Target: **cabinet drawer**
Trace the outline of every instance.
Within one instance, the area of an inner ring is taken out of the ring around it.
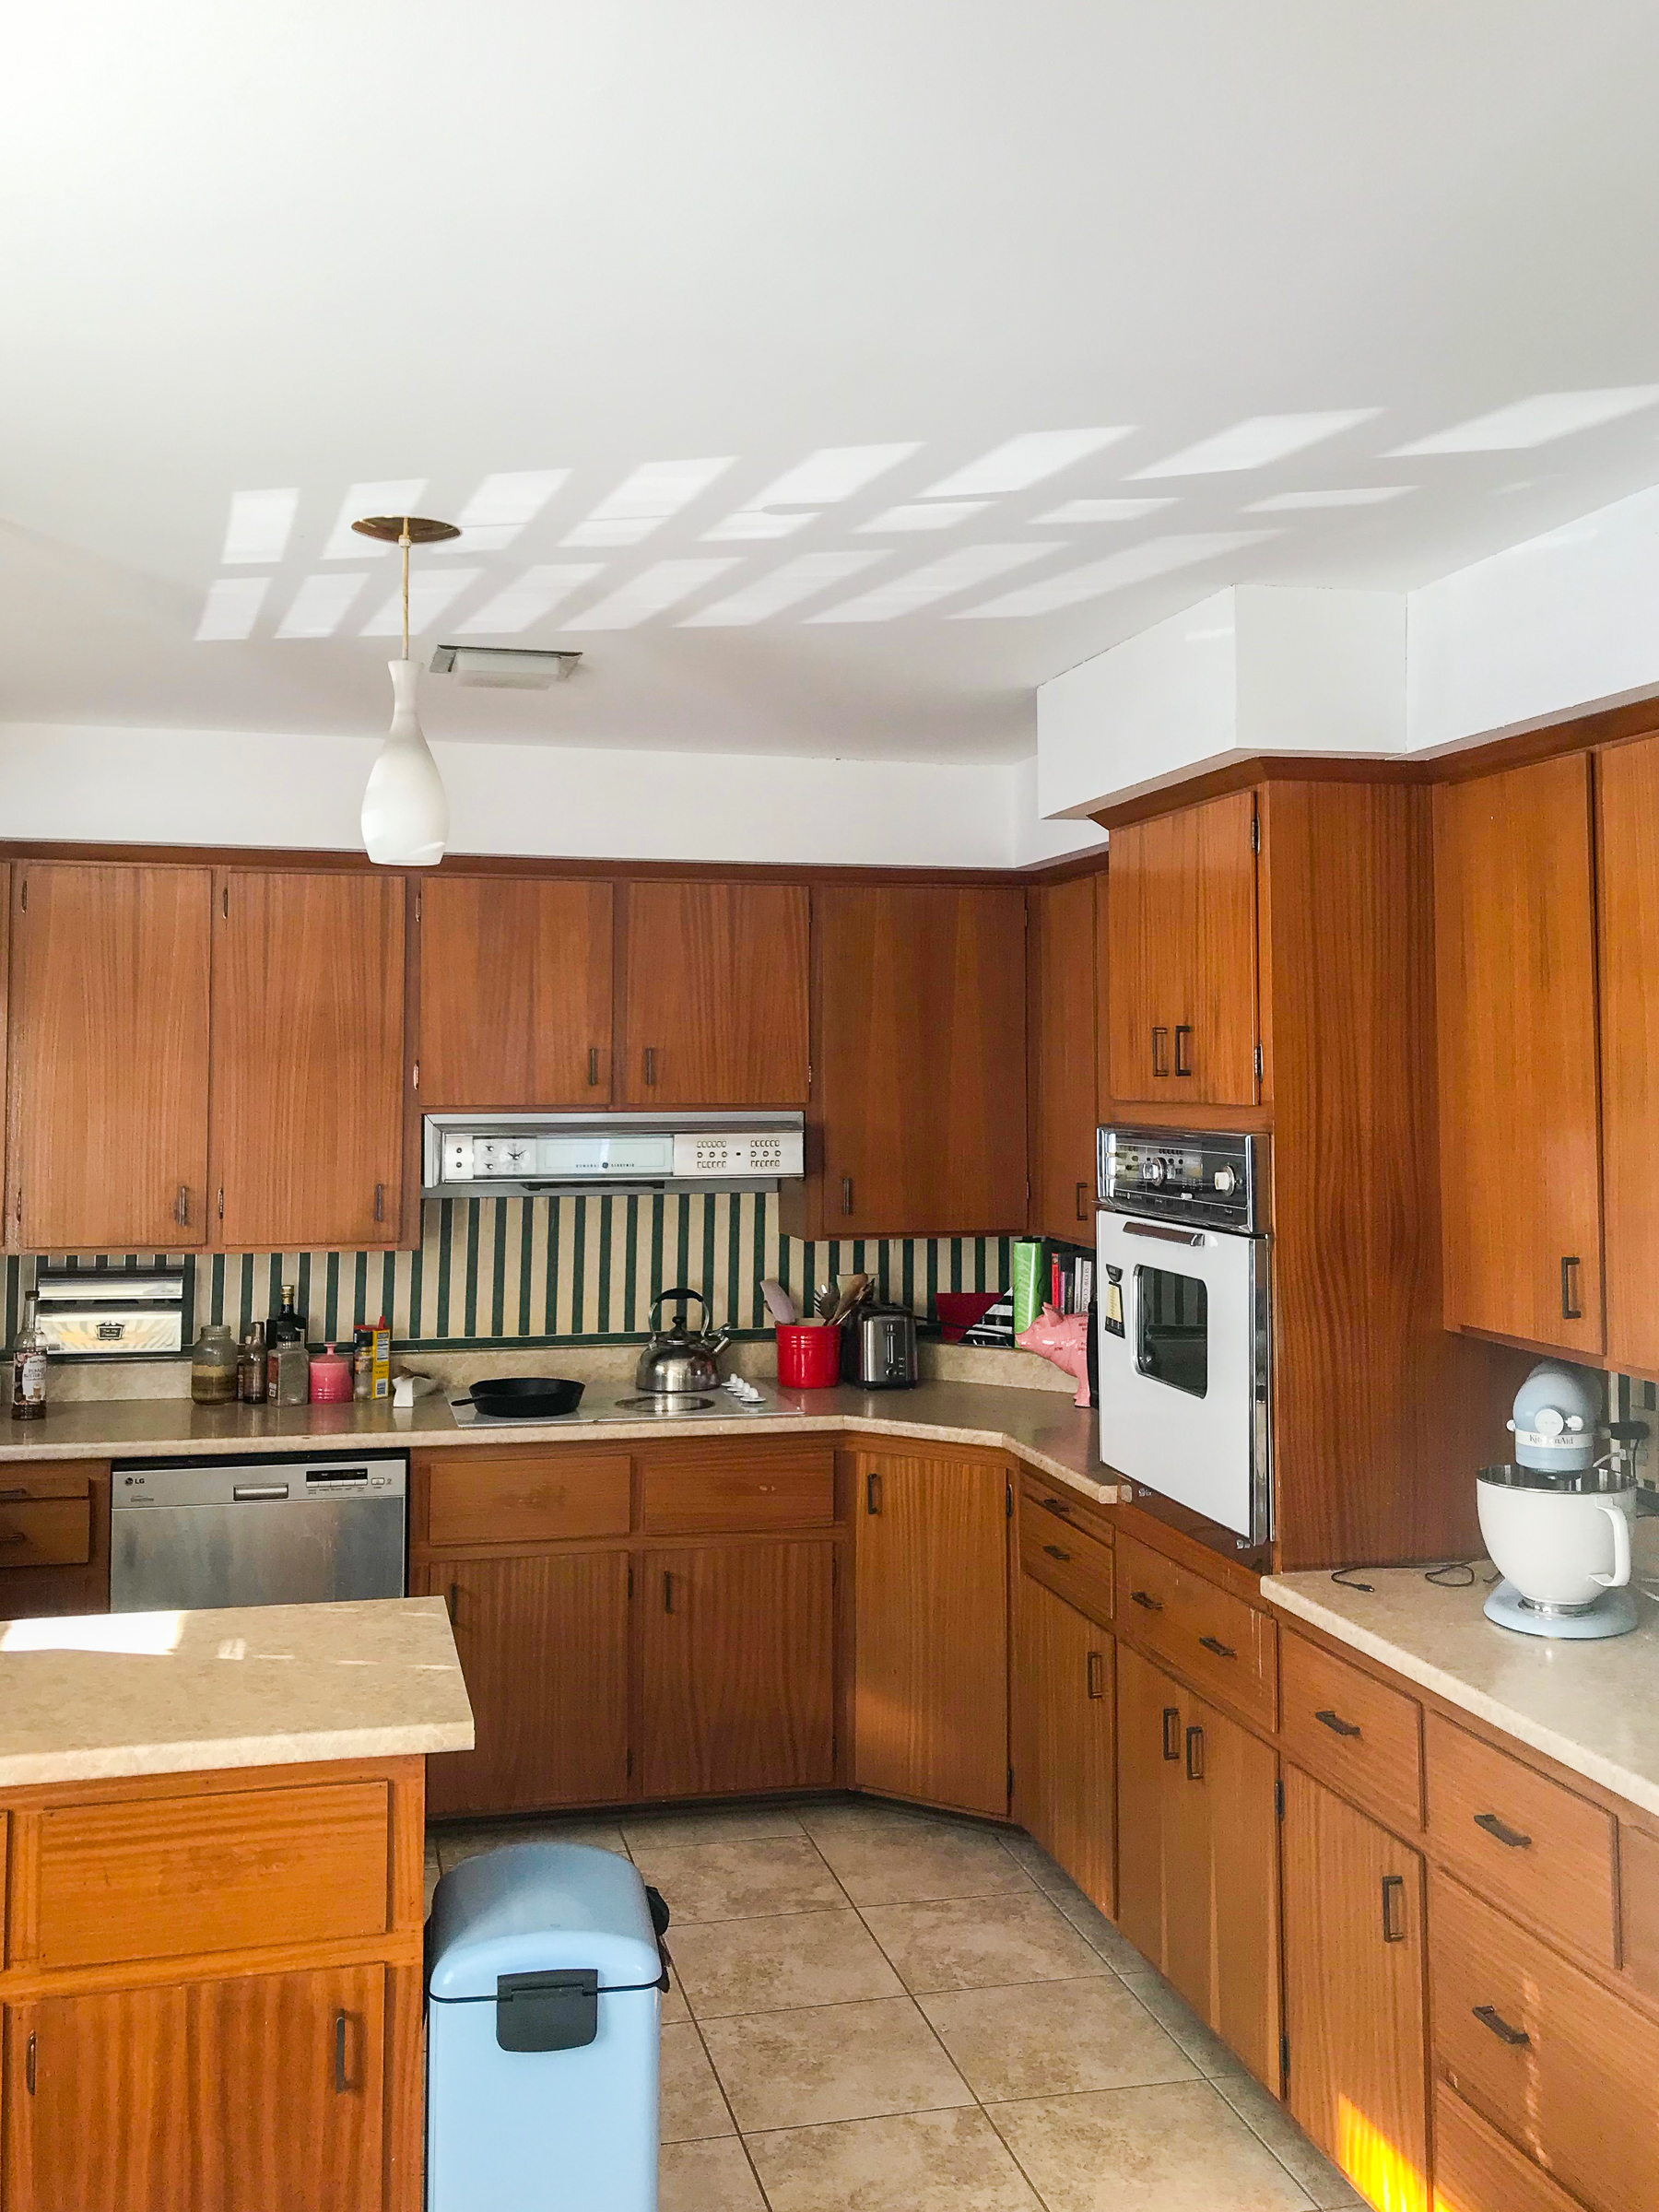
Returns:
[[[1624,1969],[1634,1984],[1652,1999],[1659,2000],[1659,1839],[1626,1823],[1619,1824],[1622,1951]]]
[[[484,1453],[457,1450],[429,1454],[424,1461],[428,1488],[428,1541],[434,1546],[532,1542],[626,1535],[629,1524],[630,1461],[627,1454],[590,1453],[560,1447]]]
[[[772,1531],[826,1525],[834,1521],[834,1445],[812,1440],[779,1443],[712,1439],[642,1455],[642,1527],[654,1535]]]
[[[1421,1711],[1416,1700],[1320,1649],[1303,1637],[1287,1630],[1280,1643],[1280,1671],[1286,1750],[1310,1771],[1399,1825],[1422,1826]]]
[[[1442,2083],[1435,2087],[1434,2212],[1581,2212],[1577,2204],[1533,2161],[1524,2157]]]
[[[90,1465],[88,1462],[31,1461],[0,1463],[0,1505],[36,1500],[89,1497],[90,1490]],[[107,1463],[98,1463],[100,1475],[107,1472]]]
[[[1132,1634],[1150,1651],[1166,1659],[1198,1688],[1214,1693],[1270,1730],[1277,1724],[1277,1630],[1271,1618],[1231,1594],[1179,1567],[1147,1547],[1120,1535],[1116,1547],[1116,1612],[1119,1633]]]
[[[1430,1890],[1430,1989],[1437,2060],[1455,2090],[1594,2212],[1653,2212],[1655,2174],[1659,2174],[1659,2102],[1653,2090],[1659,2075],[1659,2029],[1437,1869]]]
[[[1055,1593],[1096,1622],[1110,1626],[1113,1617],[1113,1558],[1111,1547],[1061,1521],[1050,1522],[1022,1505],[1020,1530],[1020,1559],[1023,1571]]]
[[[1105,1512],[1076,1492],[1060,1484],[1049,1481],[1024,1470],[1019,1477],[1022,1521],[1027,1517],[1041,1522],[1055,1522],[1080,1531],[1110,1547],[1114,1542],[1114,1526]]]
[[[45,1566],[85,1564],[90,1558],[90,1501],[85,1495],[14,1503],[0,1502],[0,1567]]]
[[[1428,1832],[1439,1854],[1482,1896],[1505,1906],[1605,1967],[1615,1967],[1614,1824],[1611,1815],[1432,1712],[1427,1723]]]
[[[372,1936],[388,1928],[390,1804],[385,1782],[363,1781],[169,1798],[144,1797],[62,1806],[14,1818],[14,1843],[19,1870],[29,1863],[25,1834],[33,1826],[36,1881],[14,1915],[10,1959],[45,1970]]]

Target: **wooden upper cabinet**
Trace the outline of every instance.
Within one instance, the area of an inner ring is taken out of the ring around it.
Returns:
[[[623,888],[622,1016],[616,1094],[618,1103],[635,1107],[802,1106],[808,1096],[809,896],[802,886],[708,881],[631,882]]]
[[[1598,1128],[1596,984],[1589,758],[1576,754],[1435,790],[1434,874],[1445,1324],[1597,1356],[1604,1346]]]
[[[611,1102],[613,887],[608,882],[440,875],[423,881],[419,890],[419,1102],[425,1111],[606,1107]]]
[[[1653,1172],[1655,1070],[1659,1068],[1659,737],[1606,750],[1596,757],[1603,1161],[1606,1251],[1606,1348],[1609,1363],[1618,1370],[1659,1373],[1659,1182]]]
[[[15,865],[11,903],[10,1033],[7,1241],[35,1251],[169,1250],[200,1245],[208,1238],[208,1028],[211,877],[206,868],[29,863]]]
[[[1035,889],[1028,894],[1028,997],[1032,1194],[1029,1226],[1036,1232],[1075,1242],[1092,1241],[1095,1211],[1097,1103],[1096,1093],[1096,878],[1091,876]]]
[[[218,1243],[232,1252],[382,1247],[396,1244],[400,1231],[404,1126],[404,878],[375,874],[223,871],[216,875],[213,905],[212,1044],[212,1147]]]
[[[821,1028],[817,1090],[822,1124],[822,1233],[830,1236],[1002,1232],[1026,1220],[1026,999],[1024,894],[1018,888],[861,887],[827,888],[817,901]]]
[[[1111,845],[1104,989],[1110,1095],[1115,1101],[1159,1105],[1254,1105],[1259,1098],[1255,796],[1245,791],[1112,830]]]

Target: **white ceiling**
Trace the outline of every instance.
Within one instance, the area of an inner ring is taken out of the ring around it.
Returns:
[[[1425,581],[1659,478],[1659,288],[1653,284],[1659,10],[1589,0],[842,0],[826,8],[760,0],[289,0],[262,10],[209,0],[65,0],[8,26],[0,187],[0,719],[357,734],[384,726],[392,553],[331,540],[354,502],[491,521],[416,563],[418,587],[453,591],[422,637],[582,647],[579,677],[548,694],[485,694],[429,677],[423,715],[435,735],[987,760],[1030,752],[1034,684],[1233,580],[1399,587]]]

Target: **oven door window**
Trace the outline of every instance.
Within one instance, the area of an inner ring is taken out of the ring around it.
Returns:
[[[1156,1267],[1135,1266],[1135,1361],[1140,1372],[1194,1397],[1206,1397],[1208,1381],[1208,1289],[1199,1278]]]

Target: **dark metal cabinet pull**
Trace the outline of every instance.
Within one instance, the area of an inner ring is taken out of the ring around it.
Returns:
[[[1051,1543],[1043,1546],[1044,1554],[1063,1563],[1070,1563],[1072,1555],[1058,1546]]]
[[[1188,1779],[1202,1780],[1205,1772],[1204,1751],[1204,1731],[1201,1725],[1192,1725],[1187,1728],[1185,1735],[1185,1769]]]
[[[1152,1073],[1155,1078],[1165,1078],[1170,1073],[1167,1047],[1169,1032],[1167,1027],[1155,1025],[1151,1030],[1152,1048]]]
[[[27,2091],[31,2096],[35,2094],[37,2086],[37,2059],[38,2041],[36,2033],[31,2033],[28,2040],[25,2068]]]
[[[1145,1610],[1155,1613],[1161,1613],[1163,1609],[1162,1602],[1145,1591],[1136,1590],[1131,1593],[1131,1602]]]
[[[1193,1024],[1176,1025],[1174,1032],[1175,1047],[1174,1072],[1178,1077],[1190,1077],[1194,1073],[1190,1050],[1190,1041],[1194,1034]]]
[[[1389,1943],[1405,1942],[1406,1932],[1405,1918],[1405,1878],[1398,1876],[1384,1876],[1382,1879],[1382,1914],[1383,1941]]]
[[[182,1226],[189,1225],[189,1185],[182,1183],[179,1187],[174,1211],[175,1221]]]
[[[656,1048],[648,1046],[643,1053],[644,1082],[649,1086],[654,1087],[657,1081],[656,1065]]]
[[[1104,1696],[1104,1657],[1102,1653],[1091,1649],[1087,1654],[1086,1670],[1086,1688],[1088,1697],[1091,1700],[1101,1700]]]
[[[1533,1839],[1529,1835],[1511,1828],[1495,1813],[1484,1813],[1474,1818],[1476,1825],[1506,1847],[1519,1850],[1532,1847]]]
[[[374,1187],[374,1204],[373,1218],[376,1223],[383,1222],[385,1216],[384,1204],[385,1185],[382,1182],[377,1182]]]
[[[665,1571],[664,1574],[664,1608],[666,1615],[674,1613],[673,1592],[674,1578],[672,1571]]]
[[[1201,1647],[1224,1659],[1234,1660],[1238,1657],[1235,1649],[1227,1645],[1216,1637],[1206,1634],[1199,1639]]]
[[[1334,1733],[1345,1738],[1359,1738],[1362,1733],[1360,1726],[1344,1720],[1332,1709],[1319,1709],[1314,1715],[1315,1719]]]
[[[27,1532],[22,1530],[0,1531],[0,1545],[12,1546],[18,1546],[26,1544],[28,1540]]]
[[[348,2077],[347,2058],[347,2027],[348,2015],[343,2010],[336,2013],[335,2023],[335,2087],[336,2093],[347,2093],[351,2086]]]
[[[841,1188],[842,1194],[842,1211],[844,1215],[852,1215],[854,1209],[853,1192],[853,1179],[851,1175],[842,1177]]]
[[[599,1080],[599,1053],[597,1047],[590,1046],[587,1056],[588,1074],[587,1078],[590,1087],[597,1087]]]
[[[879,1472],[872,1471],[866,1475],[866,1514],[878,1515],[882,1509],[881,1477]]]
[[[1575,1274],[1582,1263],[1579,1256],[1564,1256],[1560,1263],[1561,1283],[1561,1306],[1562,1319],[1575,1320],[1583,1318],[1583,1310],[1577,1300],[1577,1288]]]
[[[27,1486],[20,1486],[0,1489],[0,1502],[11,1502],[25,1501],[30,1500],[32,1493]]]
[[[1178,1707],[1165,1707],[1162,1712],[1163,1744],[1163,1757],[1166,1761],[1173,1762],[1181,1757],[1180,1732],[1180,1712]]]
[[[1044,1497],[1041,1501],[1042,1509],[1061,1518],[1069,1522],[1069,1509],[1063,1501],[1052,1497]]]
[[[1472,2008],[1473,2016],[1506,2044],[1514,2047],[1525,2046],[1531,2042],[1530,2035],[1524,2030],[1515,2028],[1504,2020],[1494,2006],[1488,2005]]]
[[[1084,1181],[1078,1181],[1076,1185],[1076,1218],[1081,1223],[1088,1218],[1088,1194],[1090,1186]]]

